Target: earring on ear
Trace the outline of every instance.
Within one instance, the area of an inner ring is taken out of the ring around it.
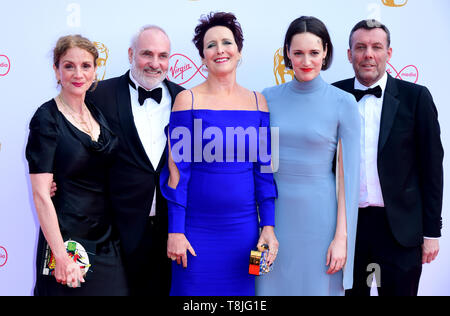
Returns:
[[[90,87],[89,91],[93,91],[97,88],[99,80],[98,81],[97,73],[96,75],[92,85],[91,84],[91,89]]]
[[[326,62],[324,58],[322,64],[324,67],[326,64]]]

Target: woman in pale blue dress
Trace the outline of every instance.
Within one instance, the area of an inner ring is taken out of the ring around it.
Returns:
[[[285,66],[294,70],[295,77],[291,82],[263,90],[271,113],[271,127],[279,127],[279,166],[275,174],[279,195],[276,203],[275,230],[280,246],[273,272],[258,278],[256,288],[256,295],[344,295],[344,289],[352,288],[353,262],[357,218],[359,186],[360,120],[356,101],[353,96],[334,87],[324,81],[319,72],[328,68],[331,62],[333,48],[326,26],[319,20],[312,17],[301,17],[292,22],[287,32],[284,47]],[[338,189],[335,175],[333,171],[337,148],[341,148],[338,157]]]

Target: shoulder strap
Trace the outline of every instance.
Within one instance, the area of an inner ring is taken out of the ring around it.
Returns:
[[[192,98],[192,102],[191,109],[194,109],[194,95],[192,91],[193,90],[189,90],[191,94]]]
[[[255,91],[253,91],[256,101],[257,110],[259,111],[259,105],[257,95]]]

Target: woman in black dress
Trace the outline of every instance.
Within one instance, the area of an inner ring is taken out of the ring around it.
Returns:
[[[54,70],[62,91],[58,96],[40,106],[31,120],[29,137],[26,151],[35,206],[41,228],[39,235],[36,264],[37,274],[34,295],[128,295],[120,254],[120,248],[117,236],[112,225],[112,216],[107,198],[107,170],[117,144],[117,139],[108,127],[107,123],[103,116],[93,104],[85,103],[85,95],[95,79],[96,65],[98,53],[95,47],[88,39],[75,35],[60,38],[54,50]],[[58,184],[58,192],[52,199],[50,196],[50,188],[53,181]]]

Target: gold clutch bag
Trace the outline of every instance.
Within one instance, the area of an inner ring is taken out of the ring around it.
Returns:
[[[257,250],[252,250],[250,254],[249,270],[249,274],[254,275],[263,275],[270,272],[273,268],[273,266],[271,263],[270,267],[267,263],[267,259],[269,252],[269,248],[267,244],[260,246],[265,250],[261,251]]]

